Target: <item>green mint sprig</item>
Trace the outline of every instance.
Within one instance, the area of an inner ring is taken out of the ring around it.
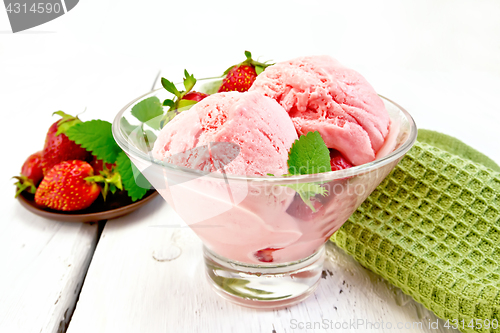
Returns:
[[[288,162],[287,160],[289,174],[296,175],[313,174],[331,171],[330,158],[329,151],[320,134],[317,130],[313,132],[309,132],[305,135],[301,135],[299,139],[294,142],[289,152]]]
[[[305,135],[301,135],[299,139],[294,142],[289,152],[288,162],[287,160],[289,175],[296,175],[313,174],[331,171],[330,158],[329,151],[320,134],[317,130],[313,132],[309,132]],[[312,204],[311,199],[318,194],[324,196],[329,192],[319,183],[298,183],[294,184],[284,185],[295,190],[300,196],[306,205],[314,212],[317,212]]]
[[[292,188],[299,194],[306,205],[314,212],[316,212],[316,210],[312,204],[311,198],[318,194],[324,196],[328,194],[328,190],[318,184],[314,183],[299,183],[295,184],[290,184],[285,186]]]
[[[147,124],[154,129],[159,130],[161,117],[164,113],[162,105],[160,101],[157,96],[153,96],[148,98],[141,101],[132,107],[131,114],[135,117],[141,122]]]
[[[123,185],[129,196],[134,201],[141,199],[147,192],[151,185],[130,160],[126,154],[122,151],[118,156],[116,163],[118,171],[122,177],[122,181]],[[134,174],[138,176],[136,178]]]
[[[118,155],[121,151],[120,147],[116,143],[112,135],[111,127],[111,123],[101,120],[91,120],[89,121],[79,123],[73,126],[66,131],[68,138],[92,153],[93,155],[107,163],[115,163]]]
[[[153,145],[157,138],[156,134],[150,130],[144,130],[143,124],[139,125],[133,125],[129,123],[125,117],[120,119],[120,126],[125,132],[128,136],[130,141],[140,150],[147,153],[153,149]]]

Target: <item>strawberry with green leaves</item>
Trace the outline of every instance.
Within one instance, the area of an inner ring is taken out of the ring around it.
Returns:
[[[34,195],[38,184],[43,178],[42,161],[42,150],[29,156],[24,163],[22,167],[20,176],[12,177],[18,180],[15,185],[17,186],[18,190],[15,195],[16,197],[25,190]]]
[[[197,80],[184,69],[184,75],[183,84],[186,91],[179,91],[173,82],[162,77],[161,82],[163,87],[168,91],[174,95],[174,99],[164,99],[163,105],[170,108],[160,122],[161,128],[179,113],[188,109],[195,104],[208,96],[207,94],[195,91],[192,90],[195,85]]]
[[[133,202],[144,197],[151,186],[135,167],[113,138],[111,123],[101,120],[82,121],[59,110],[58,113],[63,118],[52,125],[47,135],[45,149],[30,156],[23,165],[20,177],[16,177],[19,181],[16,185],[19,193],[26,189],[35,195],[35,201],[40,205],[57,210],[71,211],[85,209],[102,193],[104,200],[109,192],[114,193],[118,190],[124,190]],[[158,98],[152,97],[136,104],[132,109],[132,115],[138,119],[141,125],[133,125],[126,122],[124,129],[129,135],[138,129],[142,132],[144,124],[159,129],[159,119],[163,114],[163,108]],[[137,138],[145,137],[153,143],[155,138],[154,134],[149,130],[144,130],[145,135]],[[46,168],[45,177],[42,168]],[[36,188],[41,179],[40,185]]]
[[[67,160],[86,160],[90,158],[90,153],[79,145],[69,139],[65,133],[69,129],[82,121],[76,117],[67,114],[62,111],[58,111],[53,114],[59,115],[63,118],[52,124],[47,133],[44,148],[42,154],[42,167],[44,175],[48,173],[53,166]]]
[[[233,91],[244,92],[248,90],[251,86],[259,74],[264,71],[265,68],[272,65],[265,62],[264,63],[253,60],[250,51],[245,51],[246,60],[242,62],[227,69],[224,73],[225,76],[221,85],[218,92],[224,92]]]
[[[121,179],[119,174],[115,174],[113,178],[108,178],[104,175],[94,175],[94,171],[91,165],[85,161],[75,160],[61,162],[56,165],[46,174],[35,193],[35,202],[39,204],[55,210],[68,211],[75,211],[87,208],[96,200],[101,192],[105,200],[109,188],[117,188],[122,189]],[[104,187],[99,186],[99,183],[104,183]]]
[[[100,159],[105,167],[92,177],[87,179],[103,183],[103,196],[105,198],[108,188],[113,194],[116,188],[125,190],[133,202],[140,199],[150,190],[150,185],[142,175],[136,176],[139,172],[131,162],[127,155],[123,152],[114,139],[112,133],[112,127],[111,123],[101,120],[89,120],[75,125],[66,132],[69,138],[91,152],[95,156],[96,160],[95,166],[99,169]],[[159,100],[143,100],[135,106],[135,112],[131,113],[137,118],[147,123],[161,114],[162,107]],[[142,127],[128,124],[129,127],[138,127]],[[112,166],[110,170],[107,166]]]
[[[113,195],[117,189],[123,190],[120,173],[117,171],[116,167],[117,167],[116,163],[105,163],[102,159],[98,159],[95,155],[89,163],[93,170],[95,176],[87,179],[88,180],[105,183],[101,191],[104,200],[106,200],[107,193],[110,191]]]
[[[35,203],[45,206],[52,209],[64,211],[74,211],[84,209],[90,206],[97,198],[101,190],[100,186],[94,181],[86,178],[94,176],[93,169],[87,162],[76,160],[60,162],[48,171],[35,193]]]

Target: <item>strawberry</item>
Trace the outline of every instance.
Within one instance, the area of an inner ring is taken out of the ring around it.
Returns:
[[[335,171],[345,169],[352,167],[352,164],[346,160],[344,156],[337,150],[333,149],[330,149],[330,163],[332,171]]]
[[[195,101],[198,102],[209,96],[208,94],[203,93],[195,91],[192,91],[184,95],[182,99],[187,100]]]
[[[43,177],[43,173],[41,164],[42,160],[42,151],[38,151],[27,158],[22,167],[21,171],[20,176],[12,177],[18,179],[15,185],[17,186],[18,190],[15,196],[16,197],[23,191],[27,189],[31,193],[35,195],[36,187]]]
[[[116,167],[116,164],[104,163],[103,160],[99,159],[95,156],[92,155],[92,159],[89,163],[92,167],[95,175],[99,175],[102,172],[111,172],[114,167]]]
[[[175,96],[171,99],[165,99],[163,103],[164,106],[169,106],[169,109],[160,122],[160,126],[162,127],[182,111],[188,110],[192,106],[203,99],[208,96],[207,94],[195,91],[191,91],[195,85],[197,80],[184,69],[184,75],[183,84],[186,90],[184,91],[179,91],[174,83],[162,77],[161,82],[163,87]]]
[[[259,261],[264,262],[273,262],[273,258],[272,253],[277,250],[281,250],[283,248],[266,248],[255,252],[254,255]]]
[[[242,92],[247,91],[251,86],[257,77],[264,69],[272,64],[263,63],[253,60],[249,51],[245,51],[246,60],[239,64],[229,67],[224,73],[225,76],[221,85],[218,92],[237,91]]]
[[[94,181],[86,179],[94,175],[92,167],[86,162],[78,160],[60,162],[48,171],[35,193],[35,202],[40,205],[43,205],[52,209],[66,211],[74,211],[84,209],[90,206],[97,198],[101,190],[100,186]]]
[[[42,169],[45,176],[53,166],[67,160],[86,160],[90,157],[90,153],[79,145],[69,139],[64,132],[72,126],[81,122],[78,118],[68,115],[61,111],[54,112],[62,117],[62,119],[52,124],[47,133],[44,148],[42,154]]]
[[[255,68],[249,65],[239,65],[233,67],[227,74],[223,81],[220,88],[219,88],[218,92],[226,92],[233,91],[244,92],[248,90],[251,86],[257,77],[257,72],[256,74]]]

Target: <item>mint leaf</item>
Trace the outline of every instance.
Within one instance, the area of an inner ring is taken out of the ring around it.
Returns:
[[[325,196],[328,192],[328,190],[321,186],[317,183],[298,183],[294,184],[284,185],[295,190],[300,196],[306,205],[314,212],[316,212],[316,210],[312,204],[311,198],[318,194]]]
[[[138,149],[146,153],[153,148],[154,142],[156,141],[157,137],[152,131],[148,130],[144,131],[141,125],[133,125],[129,123],[125,117],[120,119],[120,127],[124,130],[128,137],[129,141],[133,143]],[[148,124],[154,120],[156,121],[159,116],[148,122]]]
[[[118,155],[122,151],[113,138],[111,128],[111,123],[100,120],[92,120],[76,124],[67,130],[65,134],[67,135],[69,139],[80,145],[98,158],[107,163],[115,163]]]
[[[161,128],[161,121],[163,117],[162,116],[158,116],[158,117],[153,118],[145,123],[147,124],[147,125],[156,130],[160,130]]]
[[[125,131],[127,135],[130,135],[131,132],[135,130],[138,126],[134,125],[131,125],[125,117],[122,117],[120,120],[120,128],[121,128]]]
[[[133,164],[125,153],[122,151],[118,156],[116,162],[118,171],[121,176],[122,183],[125,190],[129,196],[134,201],[141,199],[147,192],[151,186],[147,180],[138,170]],[[134,178],[134,174],[138,176]]]
[[[147,141],[146,145],[147,143],[148,150],[152,150],[154,146],[154,142],[156,141],[157,137],[154,132],[150,131],[151,130],[148,130],[144,131],[143,139]]]
[[[161,103],[159,99],[155,96],[143,100],[138,103],[132,107],[131,113],[140,121],[144,123],[150,120],[163,114],[163,108]]]
[[[313,174],[331,171],[330,158],[329,151],[319,132],[315,131],[316,132],[310,132],[305,135],[301,135],[299,139],[294,142],[290,150],[288,160],[287,162],[289,173],[293,175]]]
[[[296,175],[313,174],[331,171],[330,158],[329,151],[319,132],[310,132],[305,135],[301,135],[299,139],[294,142],[290,150],[287,163],[290,175]],[[321,187],[321,183],[297,183],[293,184],[283,185],[293,189],[298,193],[306,205],[314,212],[317,212],[312,203],[311,198],[318,194],[325,196],[328,192],[325,188]]]
[[[223,80],[221,79],[217,80],[216,80],[205,83],[200,87],[199,86],[198,91],[211,95],[217,93],[221,85]]]

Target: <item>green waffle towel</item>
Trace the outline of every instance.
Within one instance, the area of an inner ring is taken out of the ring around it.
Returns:
[[[348,220],[331,238],[337,245],[355,258],[362,265],[383,277],[432,311],[439,317],[449,321],[451,325],[458,321],[459,329],[464,332],[500,332],[500,167],[492,160],[456,139],[440,133],[420,129],[417,142],[391,173],[376,189]],[[486,319],[497,321],[496,329],[480,329]],[[471,320],[479,319],[479,324],[470,325]]]

